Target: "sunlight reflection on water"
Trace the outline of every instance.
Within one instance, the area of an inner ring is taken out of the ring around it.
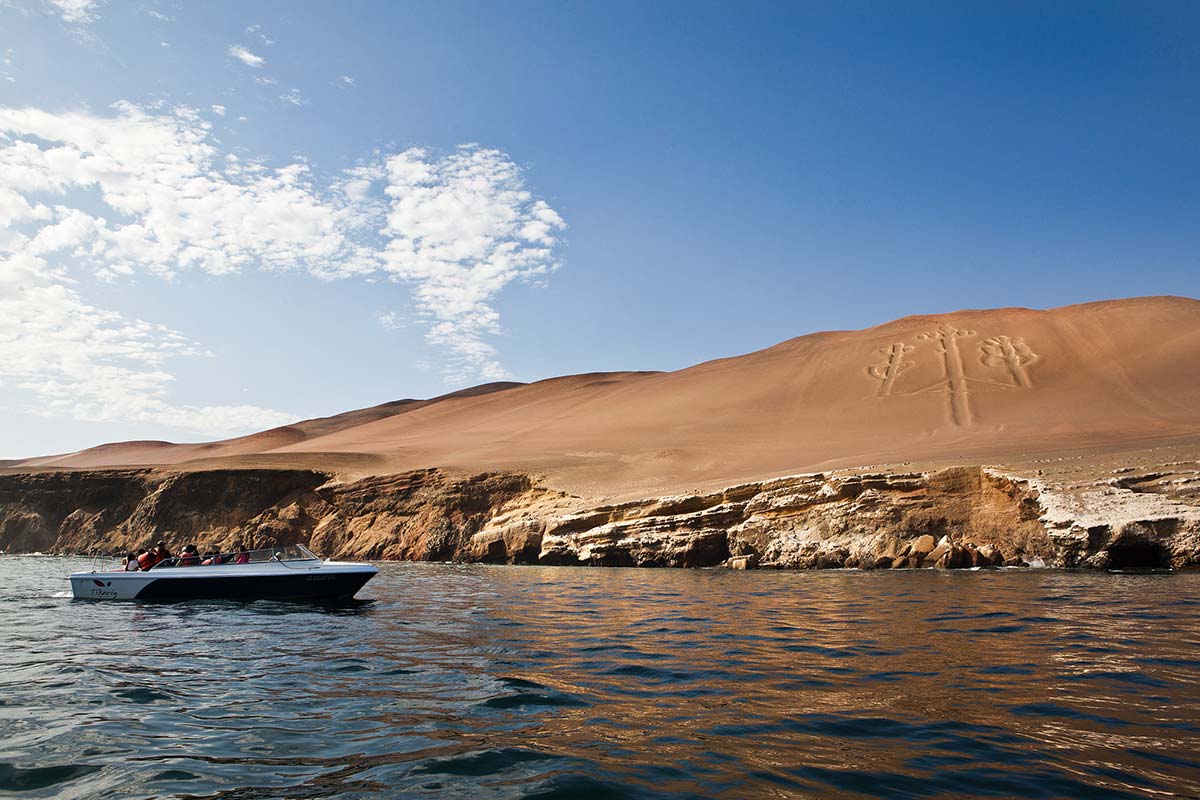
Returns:
[[[62,599],[65,573],[91,564],[70,559],[0,557],[0,629],[8,645],[0,656],[0,794],[19,791],[21,797],[582,797],[933,797],[1200,796],[1200,650],[1200,574],[1132,575],[1050,572],[826,572],[794,573],[387,564],[354,603],[332,608],[270,603],[93,604]]]

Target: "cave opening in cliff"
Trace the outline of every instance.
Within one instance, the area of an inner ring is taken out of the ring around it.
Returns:
[[[1143,539],[1116,542],[1108,548],[1109,561],[1108,568],[1112,570],[1149,569],[1170,568],[1170,556],[1167,550],[1161,544]]]

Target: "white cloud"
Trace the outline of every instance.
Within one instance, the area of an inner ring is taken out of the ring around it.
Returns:
[[[261,68],[265,63],[265,59],[255,54],[244,47],[239,45],[230,45],[226,51],[228,55],[239,60],[244,64],[253,68]]]
[[[278,97],[281,101],[292,105],[299,106],[306,104],[307,101],[303,98],[302,94],[299,89],[293,88],[282,94]]]
[[[163,48],[169,48],[171,44],[165,41],[160,41],[160,47]]]
[[[293,420],[295,416],[253,406],[202,406],[170,403],[168,395],[173,378],[163,367],[169,358],[201,354],[192,342],[169,328],[91,307],[73,290],[54,280],[37,280],[27,274],[18,286],[8,282],[12,261],[0,261],[0,372],[16,388],[30,393],[37,401],[25,410],[38,415],[100,422],[123,421],[155,423],[208,435],[225,435],[276,426]]]
[[[212,111],[218,115],[223,116],[226,114],[226,106],[215,104],[210,107]]]
[[[256,36],[262,41],[265,46],[270,46],[275,44],[275,40],[271,39],[267,34],[261,32],[261,25],[257,24],[252,24],[244,29],[245,33]]]
[[[560,216],[525,188],[520,169],[501,151],[465,145],[447,157],[437,159],[415,147],[386,160],[389,203],[386,224],[385,268],[392,276],[413,283],[416,306],[433,318],[428,339],[454,353],[447,376],[456,383],[474,374],[493,381],[508,376],[485,337],[500,332],[499,316],[490,302],[510,282],[546,274],[557,266],[552,254],[558,232],[566,226]]]
[[[63,195],[76,191],[96,191],[112,213],[97,219],[97,235],[75,262],[93,266],[103,278],[142,270],[169,277],[180,270],[199,269],[214,274],[230,273],[255,264],[273,269],[307,268],[315,274],[344,259],[346,243],[339,230],[340,209],[324,202],[310,180],[308,165],[300,161],[275,170],[253,163],[233,162],[222,166],[210,135],[211,125],[190,108],[156,114],[122,103],[116,117],[99,117],[81,113],[51,114],[34,109],[0,109],[0,132],[30,136],[51,144],[42,146],[17,138],[1,151],[0,184],[26,196]]]
[[[265,86],[274,85],[278,82],[273,78],[262,76],[258,76],[254,79],[257,84]]]
[[[187,270],[219,275],[245,270],[304,271],[322,280],[384,277],[412,285],[412,306],[429,342],[448,349],[445,376],[452,382],[509,377],[489,339],[502,330],[492,300],[511,281],[544,275],[556,266],[551,252],[565,223],[525,187],[521,171],[503,152],[471,145],[441,157],[420,149],[374,158],[321,182],[303,159],[277,167],[219,150],[208,122],[192,108],[150,109],[122,103],[109,115],[0,107],[0,378],[28,393],[41,413],[96,419],[146,420],[218,435],[281,423],[288,415],[251,406],[210,407],[172,401],[169,361],[205,354],[200,346],[168,327],[93,307],[79,293],[78,273],[83,269],[112,282],[145,273],[169,279]],[[385,328],[406,324],[392,311],[377,316]]]
[[[317,262],[345,246],[336,231],[338,208],[324,205],[306,186],[303,164],[276,170],[235,163],[218,170],[206,125],[191,111],[155,115],[124,105],[116,117],[47,113],[32,109],[0,109],[0,347],[0,375],[35,399],[30,409],[38,413],[104,421],[118,419],[155,422],[218,436],[282,423],[292,416],[252,406],[209,407],[170,401],[171,376],[166,361],[204,352],[174,330],[93,307],[79,295],[69,269],[89,266],[101,277],[117,280],[141,270],[166,276],[189,267],[220,275],[249,264],[290,269],[294,259],[318,272]],[[92,215],[97,197],[103,207],[100,216]],[[231,215],[223,206],[237,206]]]
[[[74,24],[89,24],[99,19],[97,11],[103,4],[103,0],[45,0],[53,13],[57,14],[63,21]]]
[[[147,9],[146,14],[156,20],[163,22],[174,22],[173,18],[156,10],[151,9]]]
[[[388,330],[399,330],[407,327],[405,321],[392,311],[387,311],[377,314],[377,320],[382,327]]]
[[[356,86],[356,81],[352,76],[346,75],[341,75],[336,83],[342,88],[348,88]]]

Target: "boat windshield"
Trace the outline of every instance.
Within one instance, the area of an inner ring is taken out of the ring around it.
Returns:
[[[191,556],[178,556],[156,565],[153,569],[190,566],[200,566],[231,565],[253,563],[321,560],[306,547],[300,544],[292,544],[277,547],[222,553],[217,554],[213,553]]]
[[[248,551],[251,556],[251,561],[262,560],[292,561],[303,560],[319,560],[317,556],[300,543],[276,548],[261,550]]]

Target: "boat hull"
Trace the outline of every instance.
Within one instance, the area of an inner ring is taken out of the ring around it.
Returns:
[[[316,562],[311,565],[277,564],[261,565],[225,565],[213,567],[183,567],[137,572],[104,572],[76,573],[71,575],[72,592],[75,599],[170,601],[200,599],[325,601],[350,598],[378,572],[376,568],[366,564],[331,562]]]

